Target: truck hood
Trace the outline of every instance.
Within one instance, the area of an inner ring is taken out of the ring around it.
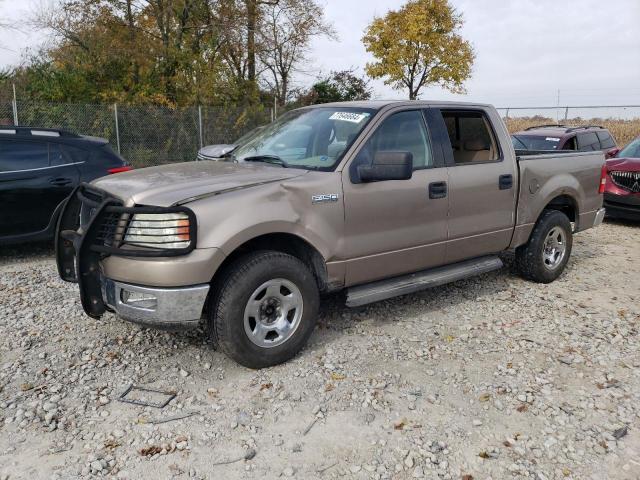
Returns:
[[[151,167],[120,173],[95,180],[93,185],[121,199],[129,204],[161,206],[165,207],[190,201],[207,196],[289,179],[303,175],[308,171],[300,169],[287,169],[276,166],[256,164],[206,161],[199,161]]]
[[[607,170],[610,171],[618,170],[619,171],[631,171],[635,172],[640,171],[640,158],[613,158],[606,161]]]

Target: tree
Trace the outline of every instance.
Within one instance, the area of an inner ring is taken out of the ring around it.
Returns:
[[[304,61],[312,38],[325,35],[335,39],[335,33],[332,26],[325,21],[322,8],[313,0],[280,0],[276,5],[268,5],[265,10],[261,28],[259,55],[262,63],[270,74],[270,78],[265,78],[265,83],[274,90],[279,105],[284,106],[291,96],[291,79],[292,75]]]
[[[311,103],[316,104],[345,101],[364,100],[369,100],[371,97],[371,90],[366,80],[355,75],[352,69],[343,71],[334,71],[327,77],[315,83],[311,88]]]
[[[447,0],[409,0],[399,11],[390,11],[383,17],[376,17],[366,30],[362,40],[366,48],[374,57],[376,61],[366,64],[366,73],[374,79],[383,78],[385,83],[398,90],[408,89],[410,100],[417,99],[422,88],[427,85],[437,85],[457,93],[464,92],[463,82],[469,78],[475,55],[469,42],[463,39],[458,33],[463,23],[462,17],[453,8]]]

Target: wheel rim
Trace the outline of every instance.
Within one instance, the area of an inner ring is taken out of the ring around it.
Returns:
[[[263,348],[271,348],[283,344],[293,335],[300,324],[303,312],[303,300],[302,295],[298,287],[290,281],[285,279],[273,279],[264,283],[255,290],[249,298],[244,313],[244,326],[246,334],[252,343]]]
[[[558,227],[554,227],[548,233],[544,243],[542,254],[543,263],[547,269],[552,270],[556,269],[561,264],[565,257],[567,245],[566,244],[566,234],[563,228]]]

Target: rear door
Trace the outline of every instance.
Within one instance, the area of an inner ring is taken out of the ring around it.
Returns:
[[[437,111],[447,133],[448,141],[443,143],[448,170],[449,194],[449,204],[448,241],[446,251],[446,262],[449,263],[501,251],[509,247],[515,221],[516,195],[516,164],[502,149],[492,122],[498,122],[500,118],[489,118],[488,112],[481,108],[468,108],[454,109],[443,108]],[[508,142],[506,135],[504,141]]]
[[[9,237],[34,234],[44,231],[50,226],[53,213],[77,183],[79,176],[77,166],[66,162],[57,145],[44,141],[16,139],[0,139],[0,237]]]
[[[345,238],[343,256],[346,260],[346,286],[416,271],[443,264],[447,234],[447,173],[438,140],[433,138],[420,109],[395,109],[382,116],[351,162],[343,172],[343,186],[345,209]],[[370,163],[374,155],[381,151],[408,152],[412,154],[414,167],[411,179],[383,181],[368,183],[353,183],[349,171],[357,165]]]

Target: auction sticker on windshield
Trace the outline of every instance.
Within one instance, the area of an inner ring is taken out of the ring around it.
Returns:
[[[552,137],[546,137],[545,139],[546,141],[559,142],[560,140],[560,138]]]
[[[330,120],[343,121],[355,123],[360,123],[365,119],[369,117],[369,113],[342,112],[335,112],[329,118]]]

